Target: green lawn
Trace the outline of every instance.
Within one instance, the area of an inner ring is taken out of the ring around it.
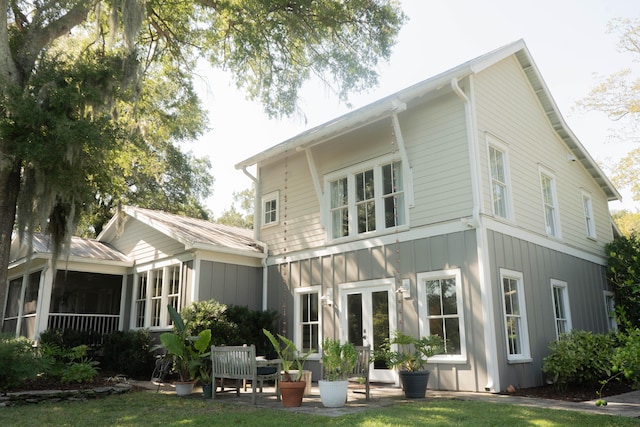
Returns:
[[[367,411],[351,415],[333,418],[321,416],[290,413],[283,410],[261,409],[239,405],[215,403],[210,400],[186,399],[172,395],[149,392],[137,392],[87,401],[63,402],[0,408],[0,426],[190,426],[290,426],[424,426],[567,426],[639,426],[640,420],[602,415],[592,415],[569,411],[562,411],[476,401],[448,400],[428,400]]]

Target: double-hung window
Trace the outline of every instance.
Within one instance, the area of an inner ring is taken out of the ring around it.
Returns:
[[[552,297],[554,313],[556,333],[556,337],[559,338],[561,334],[570,332],[572,328],[571,325],[571,321],[567,283],[558,280],[552,279],[551,282]]]
[[[541,170],[540,175],[543,207],[546,231],[547,235],[560,238],[560,228],[555,179],[551,173],[545,170]]]
[[[167,306],[171,304],[178,312],[181,306],[181,274],[182,268],[181,264],[173,264],[162,267],[138,272],[137,277],[135,291],[134,308],[135,312],[134,319],[134,324],[136,328],[159,328],[171,326],[171,321],[168,311]]]
[[[506,346],[508,360],[513,362],[524,361],[530,361],[530,350],[528,338],[528,332],[523,279],[523,275],[519,272],[501,269],[500,276],[502,287]]]
[[[591,196],[587,192],[582,192],[582,202],[585,221],[586,231],[587,238],[596,239],[596,232],[594,216]]]
[[[460,269],[447,270],[422,273],[417,274],[418,286],[418,300],[420,332],[420,336],[437,335],[445,339],[445,350],[444,354],[433,356],[434,361],[466,362],[466,352],[462,287]]]
[[[307,352],[313,350],[317,353],[320,347],[320,286],[309,287],[296,289],[296,297],[294,307],[295,317],[297,321],[295,333],[295,342],[297,347],[303,352]]]
[[[494,216],[511,219],[510,194],[508,180],[507,155],[506,146],[489,137],[489,163],[491,183],[491,191]]]
[[[262,224],[264,226],[276,225],[279,221],[279,211],[278,207],[279,193],[280,192],[276,191],[266,195],[262,197],[262,208],[263,210],[262,215],[263,219]]]
[[[356,170],[336,173],[327,178],[329,200],[328,207],[330,226],[330,238],[335,239],[390,229],[406,224],[406,201],[402,176],[403,172],[401,161],[386,161],[371,162]]]

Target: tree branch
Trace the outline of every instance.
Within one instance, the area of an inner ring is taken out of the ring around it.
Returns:
[[[40,52],[58,38],[68,33],[75,27],[85,22],[88,14],[100,0],[81,0],[73,7],[63,15],[42,27],[28,27],[28,33],[25,35],[24,42],[18,50],[18,65],[25,76],[30,73]],[[6,0],[0,0],[1,1],[6,2]]]

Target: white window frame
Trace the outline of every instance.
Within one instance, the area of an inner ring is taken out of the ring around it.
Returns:
[[[322,314],[321,291],[321,286],[319,285],[297,288],[294,291],[294,317],[295,321],[294,328],[294,342],[299,350],[303,348],[303,323],[302,318],[303,308],[301,305],[301,296],[311,294],[316,294],[318,307],[317,308],[318,316],[317,325],[318,329],[317,344],[318,347],[314,353],[308,358],[317,360],[321,358],[322,332]]]
[[[505,269],[500,269],[500,289],[504,319],[504,328],[506,351],[507,359],[509,363],[520,363],[531,362],[530,348],[526,308],[526,303],[523,273],[516,271]],[[505,278],[516,282],[516,290],[517,302],[519,309],[519,314],[507,313],[507,307],[504,292],[504,282]],[[518,335],[520,339],[520,353],[510,353],[509,326],[509,318],[517,320]]]
[[[568,288],[567,282],[554,279],[551,279],[550,283],[551,285],[552,307],[554,315],[554,322],[556,333],[556,338],[559,338],[562,332],[569,333],[572,329],[571,315],[570,308]],[[560,331],[559,324],[564,323],[564,331]],[[560,301],[558,301],[556,297],[560,294]],[[562,313],[557,313],[559,308]]]
[[[280,208],[279,199],[279,191],[275,191],[264,195],[261,199],[261,224],[263,228],[266,227],[274,226],[279,224],[279,212]],[[274,204],[275,206],[267,211],[267,204]],[[267,214],[269,214],[269,218],[267,220]]]
[[[609,331],[616,332],[618,331],[618,325],[616,320],[615,311],[615,302],[614,293],[610,291],[603,291],[604,302],[605,306],[605,313],[607,317],[607,324]]]
[[[591,239],[596,239],[596,227],[593,208],[593,204],[591,195],[587,192],[583,190],[581,193],[581,198],[586,230],[586,236]]]
[[[417,273],[419,325],[420,336],[426,336],[430,335],[429,320],[429,315],[427,303],[427,289],[426,282],[441,279],[454,279],[456,286],[456,296],[457,316],[448,316],[449,317],[457,317],[459,322],[460,348],[460,354],[441,354],[430,357],[429,360],[435,363],[466,363],[467,359],[466,336],[465,329],[464,306],[461,273],[460,269],[448,269],[436,271]],[[434,316],[439,318],[447,316]]]
[[[557,193],[556,179],[554,173],[543,167],[539,167],[539,178],[542,206],[542,211],[544,219],[546,235],[560,239],[562,236],[561,232],[559,208]],[[545,191],[544,178],[548,178],[549,182],[550,200],[547,200],[545,196]],[[553,224],[549,223],[548,209],[551,209],[551,217]],[[553,225],[553,229],[551,229],[551,225]]]
[[[489,174],[492,211],[495,217],[502,218],[513,221],[514,217],[512,203],[510,176],[509,164],[508,145],[487,134],[487,154]],[[504,170],[502,172],[504,176],[504,181],[500,181],[493,173],[492,162],[492,149],[502,154],[502,162]],[[496,185],[500,185],[504,187],[504,192],[503,197],[505,214],[501,215],[496,209],[495,196],[494,190]]]
[[[184,285],[183,280],[184,263],[179,262],[171,262],[143,267],[137,271],[134,277],[135,289],[134,297],[132,303],[132,312],[131,329],[147,328],[154,330],[164,330],[173,326],[168,311],[167,306],[170,302],[179,312],[182,305],[182,290]],[[158,276],[157,272],[162,272],[161,290],[160,295],[153,296],[154,284]],[[176,292],[171,292],[171,282],[176,277],[174,273],[177,267],[178,288]],[[146,286],[143,290],[140,286],[140,280],[146,276]],[[159,313],[153,313],[154,301],[156,301],[156,307],[160,308]],[[154,317],[157,318],[157,324],[154,324]],[[142,297],[140,299],[141,291],[144,291]],[[140,313],[141,307],[145,313]],[[138,323],[142,319],[142,324]]]
[[[329,174],[325,176],[325,183],[324,212],[326,212],[327,234],[327,240],[332,241],[382,233],[386,231],[407,227],[409,214],[404,168],[408,167],[399,158],[389,155],[356,165],[352,167]],[[358,205],[356,201],[356,175],[360,174],[373,169],[374,195],[373,200],[375,204],[375,229],[358,233]],[[383,167],[397,163],[399,166],[398,181],[403,188],[393,189],[392,193],[384,194]],[[332,183],[346,178],[347,204],[332,208]],[[345,236],[334,236],[333,211],[342,211],[347,210],[348,220],[348,230]],[[387,227],[385,215],[385,200],[394,196],[394,201],[398,203],[393,226]]]

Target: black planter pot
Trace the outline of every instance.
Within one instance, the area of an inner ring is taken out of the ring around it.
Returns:
[[[430,373],[430,371],[423,370],[425,371],[417,371],[413,372],[409,371],[400,371],[399,375],[406,398],[424,398],[426,395],[426,391]]]

